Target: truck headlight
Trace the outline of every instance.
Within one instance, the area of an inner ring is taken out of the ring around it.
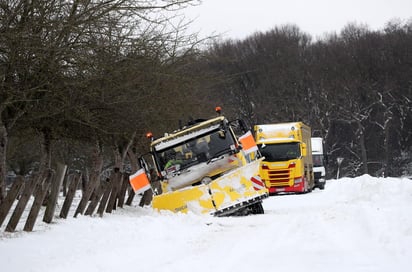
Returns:
[[[297,178],[295,178],[294,181],[295,184],[299,183],[303,181],[303,178],[301,177]]]

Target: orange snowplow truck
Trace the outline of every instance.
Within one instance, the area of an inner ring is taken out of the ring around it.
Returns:
[[[260,151],[264,158],[260,165],[259,174],[270,194],[285,193],[303,193],[310,192],[314,187],[314,179],[311,146],[311,128],[301,122],[290,122],[287,123],[255,125],[254,130],[256,142]]]

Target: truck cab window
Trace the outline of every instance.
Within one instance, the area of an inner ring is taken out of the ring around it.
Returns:
[[[301,156],[300,148],[299,143],[286,143],[282,144],[272,144],[258,145],[260,151],[267,161],[285,161],[298,158]]]
[[[313,164],[315,167],[322,166],[324,165],[323,160],[323,155],[315,155],[315,154],[311,157],[313,157]]]

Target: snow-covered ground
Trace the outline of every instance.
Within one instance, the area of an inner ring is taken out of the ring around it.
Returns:
[[[86,271],[90,272],[119,271],[208,271],[317,271],[348,271],[352,272],[361,271],[411,271],[412,245],[412,179],[374,178],[366,175],[356,178],[346,178],[328,181],[324,191],[317,190],[305,195],[274,196],[264,200],[265,214],[241,217],[214,218],[206,215],[158,213],[148,208],[134,206],[116,210],[111,214],[105,214],[104,218],[83,216],[77,218],[59,219],[48,225],[38,222],[33,233],[20,232],[10,234],[4,232],[4,225],[0,230],[0,271],[15,272],[37,271],[41,272]]]

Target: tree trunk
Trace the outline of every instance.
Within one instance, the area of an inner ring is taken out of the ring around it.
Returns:
[[[359,138],[359,142],[361,150],[361,154],[362,164],[363,174],[368,174],[368,162],[366,146],[365,141],[365,129],[363,125],[362,125],[360,121],[358,121],[357,124],[358,124]]]
[[[41,156],[39,164],[40,164],[38,177],[35,183],[35,184],[39,184],[41,185],[48,177],[51,170],[51,137],[52,137],[51,133],[51,129],[48,127],[44,127],[41,131],[42,134],[40,146],[41,148]],[[44,194],[43,201],[42,205],[45,205],[47,202],[49,192],[49,188],[47,185]]]
[[[102,147],[99,141],[97,141],[93,152],[93,167],[92,172],[90,176],[90,178],[83,193],[81,200],[75,212],[74,217],[77,217],[78,214],[83,214],[86,208],[87,204],[95,189],[99,185],[100,181],[100,176],[102,171],[103,163]]]
[[[42,138],[41,137],[42,141],[40,144],[41,148],[41,154],[39,172],[38,179],[36,183],[38,183],[42,181],[47,178],[48,174],[48,170],[50,170],[51,166],[51,129],[49,128],[43,128],[41,132],[43,137]]]
[[[132,173],[135,173],[138,169],[138,163],[137,156],[133,151],[132,149],[129,149],[127,153],[128,157],[130,162],[131,168]],[[135,193],[129,184],[128,189],[128,197],[126,201],[126,205],[131,205],[133,200],[135,196]]]
[[[120,153],[119,146],[115,143],[112,148],[114,159],[114,169],[118,169],[118,171],[122,171],[123,163],[122,158],[122,154]]]
[[[385,149],[383,168],[383,176],[385,177],[389,175],[391,171],[392,164],[391,157],[392,159],[391,153],[390,146],[389,148],[390,140],[390,126],[392,119],[393,115],[390,109],[386,110],[384,116],[385,117],[384,126],[383,133],[384,131],[384,151]]]
[[[5,126],[1,121],[1,118],[0,120],[0,206],[3,201],[6,194],[6,171],[7,173],[6,166],[6,153],[7,149],[8,137],[7,130]]]

